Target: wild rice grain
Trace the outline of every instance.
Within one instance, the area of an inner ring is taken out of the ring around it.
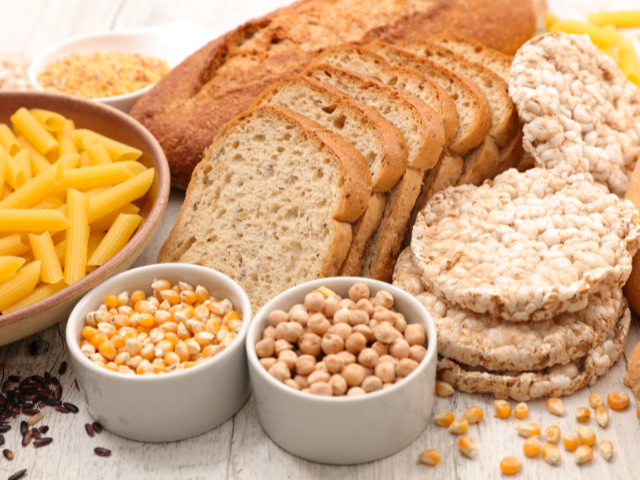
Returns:
[[[0,425],[0,433],[5,433],[11,430],[11,425],[6,425],[6,424],[4,425]]]
[[[54,409],[59,412],[66,414],[70,413],[70,411],[66,408],[59,406],[55,406]]]
[[[85,429],[87,433],[90,437],[94,437],[94,431],[92,426],[90,423],[86,423],[88,424],[85,424]]]
[[[93,430],[94,428],[95,433],[101,434],[103,432],[103,428],[101,424],[98,422],[93,422],[92,424]]]
[[[94,450],[94,451],[96,455],[106,457],[111,455],[111,451],[107,449],[100,447],[96,447]]]
[[[3,450],[3,454],[8,460],[12,460],[14,457],[14,455],[12,451],[8,449],[4,449],[6,450]]]
[[[38,429],[42,434],[46,434],[49,430],[49,427],[45,425],[38,428]]]
[[[23,447],[28,445],[31,441],[33,437],[33,435],[31,431],[29,431],[23,436],[22,445]]]
[[[20,426],[20,431],[23,436],[28,432],[29,428],[29,427],[26,421],[21,421]]]
[[[72,413],[78,413],[79,411],[78,407],[73,404],[69,403],[63,403],[63,407],[67,409]]]
[[[24,469],[17,472],[8,478],[8,480],[17,480],[21,478],[26,474],[27,470],[28,469]]]
[[[58,374],[60,375],[64,375],[67,369],[67,362],[65,361],[64,363],[63,361],[58,370]]]
[[[34,447],[37,448],[48,445],[53,442],[53,438],[49,437],[45,437],[34,441],[33,444]]]
[[[4,437],[1,433],[0,435],[0,446],[4,445],[5,441]]]
[[[34,439],[38,440],[42,438],[42,436],[38,429],[34,427],[34,428],[31,429],[31,433],[32,433]]]

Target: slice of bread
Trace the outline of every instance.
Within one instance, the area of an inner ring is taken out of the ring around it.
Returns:
[[[380,42],[371,42],[367,47],[382,56],[392,64],[415,70],[439,84],[451,97],[455,101],[459,117],[459,129],[455,140],[448,148],[454,152],[463,155],[481,142],[490,130],[492,121],[490,107],[487,99],[477,85],[436,62],[413,54],[405,50]]]
[[[518,133],[510,143],[509,145],[500,149],[499,156],[499,164],[494,174],[494,177],[511,168],[517,168],[524,156],[525,152],[523,144],[523,140],[524,134],[522,129],[520,126]]]
[[[247,111],[230,122],[219,133],[194,172],[177,222],[159,254],[159,262],[183,262],[207,266],[231,277],[246,291],[256,311],[274,296],[291,287],[312,279],[335,275],[344,260],[351,243],[351,222],[355,222],[366,209],[371,192],[371,176],[363,156],[339,135],[322,128],[319,124],[283,107],[267,106]]]
[[[498,146],[505,146],[516,135],[518,124],[517,110],[508,93],[508,83],[497,74],[478,63],[473,62],[460,55],[454,53],[450,50],[439,45],[423,40],[417,39],[398,46],[420,56],[433,60],[474,82],[482,91],[488,100],[492,117],[492,125],[489,133],[494,139]]]
[[[478,146],[464,158],[464,169],[457,183],[458,185],[471,184],[478,186],[482,184],[485,180],[493,178],[499,165],[499,150],[492,137],[488,135],[479,146]]]
[[[500,76],[504,80],[508,82],[510,69],[513,57],[509,56],[485,46],[476,40],[454,33],[442,33],[428,37],[428,41],[438,44],[472,61],[480,64],[490,69]]]
[[[407,166],[407,147],[403,134],[392,124],[379,114],[377,110],[366,106],[360,102],[351,98],[339,90],[310,77],[294,76],[282,80],[266,90],[254,102],[253,107],[264,105],[279,105],[291,109],[317,122],[323,127],[341,135],[362,153],[371,171],[373,192],[386,192],[395,186],[402,176]]]
[[[393,66],[379,55],[365,48],[349,44],[343,44],[339,46],[329,48],[317,57],[313,64],[327,64],[332,65],[368,76],[399,90],[406,94],[419,98],[432,108],[438,115],[442,121],[445,132],[445,147],[449,146],[455,138],[458,130],[458,114],[455,103],[442,87],[435,82],[414,70]]]

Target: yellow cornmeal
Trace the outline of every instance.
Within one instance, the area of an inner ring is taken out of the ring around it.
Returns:
[[[75,54],[55,62],[50,63],[38,76],[38,82],[45,91],[64,93],[89,98],[109,97],[129,93],[143,88],[158,81],[169,72],[170,68],[166,62],[155,58],[142,56],[138,54],[113,53],[96,53],[88,55]]]

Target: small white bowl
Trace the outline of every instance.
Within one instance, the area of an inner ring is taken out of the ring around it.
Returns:
[[[197,436],[219,426],[233,416],[244,404],[251,393],[245,349],[245,341],[252,315],[250,301],[241,287],[228,277],[216,271],[200,266],[184,264],[160,264],[133,269],[111,278],[90,291],[76,306],[70,316],[66,329],[66,340],[77,379],[90,415],[110,431],[125,438],[147,442],[170,442]],[[236,339],[218,355],[187,370],[155,376],[126,375],[98,367],[82,354],[79,345],[86,315],[100,306],[107,295],[142,289],[149,294],[153,278],[167,278],[173,285],[180,280],[207,288],[212,296],[229,299],[243,318],[243,326]]]
[[[37,78],[40,73],[49,63],[59,60],[72,54],[89,54],[100,52],[136,53],[164,60],[173,68],[180,64],[184,59],[216,37],[215,33],[205,27],[196,24],[182,23],[173,23],[153,27],[116,32],[112,31],[79,35],[70,38],[53,45],[34,58],[28,70],[29,81],[37,91],[45,91],[38,83]],[[109,97],[97,98],[92,100],[109,105],[127,113],[141,96],[152,88],[154,83],[144,88],[127,94]]]
[[[355,464],[373,461],[386,457],[406,447],[418,437],[427,425],[433,409],[437,355],[437,335],[434,323],[426,309],[411,295],[389,284],[365,278],[335,277],[312,281],[295,287],[275,297],[259,311],[250,328],[246,344],[250,374],[260,423],[272,440],[288,452],[308,460],[329,464]],[[427,354],[415,371],[393,387],[357,397],[324,397],[296,391],[273,378],[259,362],[255,347],[268,323],[268,314],[275,309],[287,311],[296,304],[303,304],[306,294],[324,285],[344,298],[348,298],[348,290],[355,282],[364,282],[369,288],[372,296],[382,289],[392,294],[395,300],[394,308],[405,316],[407,323],[420,323],[425,327],[427,334]]]

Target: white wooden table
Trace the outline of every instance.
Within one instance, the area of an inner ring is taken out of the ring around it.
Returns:
[[[41,449],[20,446],[17,428],[5,434],[6,444],[16,455],[12,462],[0,456],[0,480],[25,467],[28,479],[160,479],[251,478],[279,480],[285,478],[414,478],[463,479],[500,478],[499,463],[504,456],[515,455],[524,460],[524,469],[515,478],[618,479],[640,478],[640,421],[632,407],[621,413],[611,412],[610,426],[603,430],[592,419],[590,424],[600,440],[608,439],[614,443],[615,455],[608,464],[597,451],[591,464],[579,467],[574,464],[572,456],[561,447],[562,461],[559,467],[551,467],[540,458],[526,459],[522,452],[523,439],[516,435],[514,418],[504,421],[493,418],[492,395],[471,395],[457,392],[449,398],[436,400],[434,411],[453,410],[458,416],[471,405],[479,405],[485,410],[485,419],[468,431],[480,451],[476,460],[465,459],[457,450],[457,438],[433,424],[411,445],[395,455],[374,463],[344,467],[326,466],[302,460],[283,451],[268,438],[258,422],[252,398],[232,420],[217,429],[194,439],[170,444],[148,444],[129,441],[107,432],[89,439],[83,425],[92,420],[84,410],[81,393],[73,386],[74,373],[70,364],[67,373],[61,377],[65,399],[82,408],[78,415],[64,415],[45,407],[44,424],[50,425],[54,443]],[[221,34],[249,19],[287,4],[291,0],[92,0],[0,0],[0,51],[18,51],[30,58],[52,43],[76,34],[110,29],[119,30],[179,21],[199,23]],[[38,334],[0,349],[0,362],[8,366],[0,375],[1,384],[10,375],[43,374],[45,370],[56,371],[62,361],[69,361],[64,341],[64,322]],[[568,411],[565,418],[552,417],[546,410],[544,401],[530,402],[530,420],[540,423],[543,429],[556,422],[564,433],[577,430],[574,414],[577,407],[588,406],[587,397],[594,390],[604,394],[621,389],[631,393],[623,384],[627,359],[640,338],[640,329],[635,322],[631,329],[625,357],[595,386],[564,399]],[[550,0],[550,10],[561,18],[583,19],[588,11],[640,8],[639,0]],[[153,263],[176,218],[184,196],[182,191],[173,191],[162,222],[150,244],[134,265],[139,266]],[[417,466],[417,455],[425,448],[438,448],[443,455],[438,467]],[[48,341],[49,351],[35,358],[29,354],[28,345],[37,339]],[[180,405],[167,405],[164,412],[158,412],[158,422],[165,415],[180,415]],[[110,458],[98,457],[92,452],[97,445],[112,450]]]

